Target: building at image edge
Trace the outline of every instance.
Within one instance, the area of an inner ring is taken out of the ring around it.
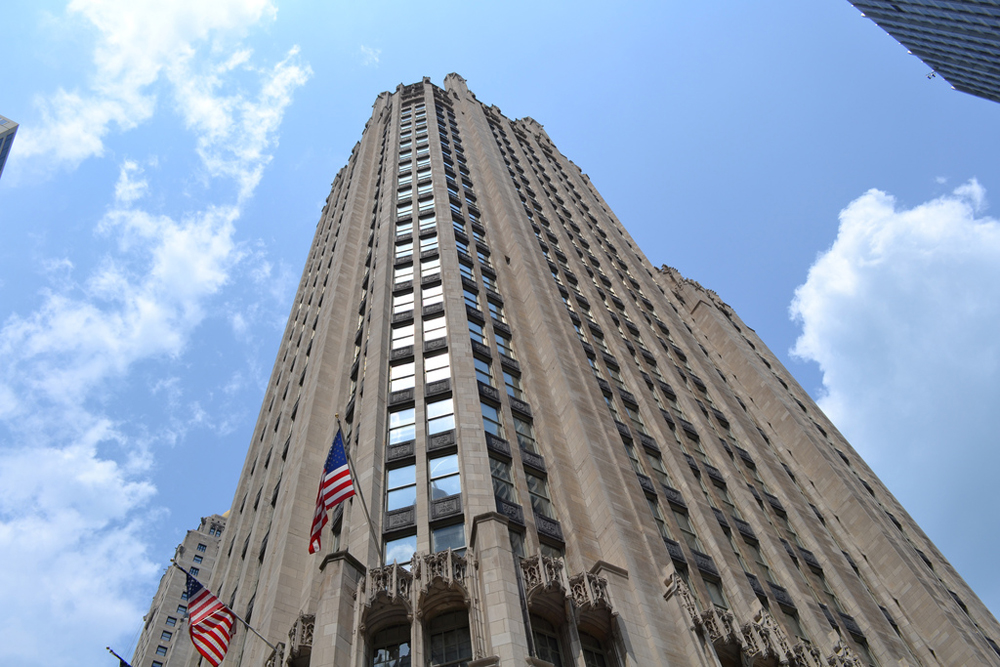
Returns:
[[[994,0],[850,0],[855,7],[944,78],[957,90],[996,102],[1000,102],[1000,4]]]
[[[514,665],[600,667],[680,665],[998,665],[998,622],[760,339],[718,296],[668,267],[654,268],[583,172],[557,150],[540,124],[530,118],[512,120],[476,99],[460,75],[450,74],[443,89],[426,80],[378,95],[360,141],[335,179],[318,225],[236,491],[211,588],[275,646],[238,629],[224,664],[290,666]],[[340,419],[374,527],[370,531],[357,496],[334,509],[319,554],[307,553],[319,477]]]
[[[144,623],[131,660],[133,667],[180,667],[187,665],[192,655],[198,657],[188,635],[187,617],[188,603],[186,592],[186,578],[183,572],[172,566],[168,566],[162,577],[147,614],[143,618]],[[226,522],[226,516],[215,514],[208,517],[203,517],[197,529],[187,531],[184,539],[177,547],[174,554],[174,560],[202,581],[209,581],[216,562]]]

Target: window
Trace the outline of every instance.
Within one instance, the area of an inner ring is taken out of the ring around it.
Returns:
[[[423,307],[444,302],[443,289],[443,285],[437,285],[432,287],[427,287],[422,290],[422,298],[421,302]]]
[[[372,655],[369,664],[373,667],[410,667],[410,625],[397,625],[381,631],[374,636],[372,642]]]
[[[438,249],[438,237],[436,236],[432,236],[420,238],[419,245],[420,243],[420,252],[422,253]]]
[[[547,621],[537,616],[531,615],[531,626],[537,657],[550,663],[555,667],[563,667],[558,636],[554,627]]]
[[[156,655],[161,656],[165,656],[167,652],[167,647],[162,645],[159,645],[156,650]]]
[[[414,299],[414,293],[412,291],[402,294],[394,295],[392,300],[393,314],[397,314],[414,310],[413,309]]]
[[[387,470],[387,491],[386,510],[390,511],[415,505],[416,489],[415,464],[398,468]]]
[[[443,316],[423,320],[423,339],[425,342],[446,337],[446,318]]]
[[[489,290],[496,292],[498,290],[497,279],[484,272],[482,275],[482,280],[485,287]]]
[[[645,474],[633,444],[628,441],[623,441],[624,446],[634,471],[638,474],[643,475]]]
[[[440,258],[435,258],[431,259],[427,259],[421,262],[421,278],[427,278],[435,274],[440,273]]]
[[[424,358],[425,382],[430,383],[448,379],[450,378],[450,363],[448,354],[446,353]]]
[[[398,364],[390,367],[390,391],[393,392],[414,388],[415,383],[414,379],[415,369],[415,365],[413,361],[408,363]]]
[[[744,539],[744,541],[748,548],[753,558],[761,572],[764,576],[766,580],[777,585],[777,583],[767,562],[760,549],[758,544]]]
[[[718,497],[726,507],[729,514],[735,518],[742,520],[742,516],[731,498],[725,485],[717,481],[713,480],[713,484],[715,488]]]
[[[394,284],[398,285],[412,281],[414,273],[414,268],[412,264],[404,266],[396,267],[394,271]]]
[[[389,444],[391,445],[409,441],[415,439],[415,413],[414,408],[409,408],[391,412],[389,413]]]
[[[431,501],[461,493],[461,486],[457,453],[432,459],[428,463],[429,471]]]
[[[602,395],[615,421],[622,422],[620,415],[616,406],[613,398],[607,394]]]
[[[461,555],[465,553],[465,545],[464,524],[458,523],[433,529],[431,532],[431,548],[434,553],[450,549],[457,552]]]
[[[663,465],[662,459],[659,454],[645,450],[645,454],[648,461],[653,472],[653,476],[664,486],[673,487],[673,483]]]
[[[454,217],[452,219],[453,225],[453,229],[458,232],[462,233],[466,233],[465,221]]]
[[[471,281],[475,282],[475,275],[473,267],[467,265],[463,262],[459,262],[459,267],[461,276]]]
[[[640,414],[637,408],[633,408],[626,404],[625,405],[625,410],[634,428],[641,434],[648,435],[648,432],[643,422]]]
[[[412,220],[407,220],[403,221],[399,221],[396,226],[396,236],[399,237],[411,234],[413,225]]]
[[[433,213],[429,214],[423,213],[419,219],[419,229],[421,233],[436,228],[436,215]],[[421,209],[423,212],[423,204],[421,204]]]
[[[163,667],[163,663],[159,661],[153,661],[151,665],[151,667]]]
[[[518,400],[524,401],[524,395],[520,376],[506,371],[504,371],[503,374],[505,384],[508,395]]]
[[[506,322],[503,310],[503,306],[500,304],[492,301],[488,301],[488,308],[491,315],[493,319],[501,323]]]
[[[532,453],[538,453],[536,441],[533,430],[533,426],[531,422],[523,420],[514,415],[514,423],[517,440],[520,447]]]
[[[166,626],[172,627],[176,625],[177,619],[174,617],[168,616],[165,622]]]
[[[164,630],[161,634],[160,640],[163,641],[170,641],[172,637],[172,632],[170,631]]]
[[[495,339],[499,353],[509,358],[514,359],[516,358],[512,347],[512,340],[499,333],[495,333]]]
[[[178,605],[176,612],[177,613],[183,615],[187,613],[187,606],[185,605]],[[187,598],[183,598],[183,594],[181,599],[185,599]]]
[[[191,575],[192,576],[196,576],[200,573],[200,569],[195,567],[192,567],[188,569]],[[259,496],[259,491],[258,493],[258,498]]]
[[[392,350],[414,345],[414,325],[411,323],[400,327],[394,327],[391,334],[392,338]]]
[[[486,340],[483,326],[473,321],[468,321],[468,327],[471,340],[480,344],[486,345]]]
[[[649,506],[659,533],[663,538],[672,540],[672,537],[658,505],[657,501],[654,498],[647,496],[647,501]]]
[[[709,594],[709,596],[715,606],[725,609],[728,609],[728,605],[725,598],[720,581],[710,578],[703,578],[704,583]]]
[[[792,635],[804,639],[808,641],[808,637],[801,626],[797,613],[782,609],[786,626]]]
[[[704,552],[704,548],[701,544],[690,521],[687,513],[675,509],[671,509],[683,537],[689,548],[700,552]]]
[[[481,410],[483,418],[484,428],[486,432],[500,438],[504,438],[504,432],[501,413],[498,408],[486,403],[481,403]]]
[[[429,631],[430,667],[466,667],[473,656],[467,610],[463,610],[439,615],[430,622],[428,627]]]
[[[417,540],[416,535],[410,535],[386,541],[384,559],[387,564],[395,563],[404,564],[408,564],[416,550],[416,544]]]
[[[496,497],[509,502],[516,502],[516,494],[513,482],[511,467],[509,463],[495,459],[490,457],[490,465],[494,494]]]
[[[603,379],[600,369],[596,361],[593,357],[588,356],[587,359],[590,366],[594,375],[599,379]]]
[[[466,306],[477,310],[479,309],[479,305],[477,293],[467,288],[463,290],[464,298]]]
[[[494,386],[491,368],[489,363],[475,356],[474,362],[477,380],[480,382],[489,386]]]
[[[196,546],[196,551],[201,552],[206,552],[207,548],[207,545],[200,543]],[[214,526],[213,529],[214,531]]]
[[[621,390],[628,391],[625,385],[622,377],[619,370],[613,366],[608,365],[608,373],[612,380],[615,385]]]
[[[454,429],[455,425],[453,399],[448,398],[440,401],[428,403],[426,408],[428,427],[428,435],[432,435]]]
[[[193,558],[193,562],[196,563],[202,563],[203,559],[204,558],[200,555],[195,555]]]
[[[562,548],[552,546],[543,542],[539,544],[539,551],[542,556],[550,558],[562,558],[565,554]]]
[[[609,667],[609,663],[606,657],[606,653],[601,642],[594,637],[581,631],[579,635],[580,640],[583,651],[585,667]]]
[[[555,519],[555,513],[549,495],[546,478],[530,473],[526,472],[526,478],[532,507],[535,512],[550,519]]]

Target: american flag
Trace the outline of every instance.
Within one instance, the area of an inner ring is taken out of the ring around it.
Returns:
[[[347,461],[341,430],[339,428],[326,461],[318,492],[317,500],[311,529],[309,553],[314,554],[320,549],[322,532],[328,520],[328,511],[339,503],[356,494]]]
[[[204,587],[193,577],[187,573],[187,591],[189,602],[188,610],[189,620],[189,633],[196,650],[214,667],[218,667],[225,656],[231,637],[235,618],[230,609]]]

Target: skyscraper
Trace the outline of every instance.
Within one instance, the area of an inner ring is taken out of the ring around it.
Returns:
[[[2,176],[3,170],[18,128],[19,124],[3,116],[0,116],[0,176]]]
[[[198,657],[187,634],[186,617],[187,611],[186,578],[183,572],[170,565],[163,575],[144,622],[131,663],[135,667],[179,667],[186,664],[192,655]],[[202,581],[208,581],[216,562],[223,533],[226,523],[226,517],[217,514],[202,518],[197,529],[188,531],[182,543],[176,548],[174,560]]]
[[[994,0],[849,0],[863,13],[949,82],[955,89],[1000,103],[1000,4]]]
[[[237,489],[211,588],[278,648],[240,631],[225,664],[318,666],[489,665],[547,666],[1000,664],[997,621],[759,338],[717,295],[667,267],[654,268],[583,172],[557,150],[540,124],[530,118],[512,120],[476,99],[460,75],[450,74],[441,89],[427,80],[379,94],[361,140],[336,178],[320,218]],[[342,426],[361,496],[337,506],[317,555],[309,555],[309,535],[324,458]]]

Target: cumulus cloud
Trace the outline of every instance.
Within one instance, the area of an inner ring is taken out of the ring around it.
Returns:
[[[42,260],[43,269],[54,277],[31,313],[9,315],[0,327],[0,584],[6,600],[0,622],[0,664],[65,665],[97,660],[95,635],[107,640],[132,634],[149,602],[147,595],[156,572],[143,535],[154,528],[156,487],[150,480],[156,447],[174,442],[187,428],[212,421],[198,400],[189,400],[170,369],[161,381],[136,381],[133,370],[141,364],[159,363],[166,367],[183,358],[192,336],[250,252],[236,237],[241,208],[260,180],[292,93],[311,75],[294,48],[275,66],[254,66],[251,51],[238,42],[251,27],[275,14],[269,0],[180,1],[168,3],[133,3],[122,0],[72,0],[68,10],[96,29],[92,79],[86,91],[59,91],[41,100],[43,122],[26,134],[21,151],[70,167],[102,153],[111,130],[132,128],[157,112],[161,80],[175,103],[171,106],[192,133],[206,180],[233,183],[234,197],[193,210],[168,213],[144,209],[155,160],[122,160],[109,207],[95,226],[96,242],[105,245],[96,267],[79,276],[77,267],[93,264],[68,257]],[[186,421],[154,425],[115,420],[108,405],[127,387],[140,385],[165,400],[163,410],[183,409]]]
[[[25,124],[19,133],[19,152],[22,156],[47,155],[57,164],[74,167],[87,158],[105,154],[104,139],[112,129],[128,130],[151,118],[157,105],[157,83],[167,72],[178,86],[178,79],[206,47],[221,47],[226,40],[237,39],[264,19],[273,18],[276,10],[270,0],[219,0],[212,2],[181,0],[165,3],[138,3],[127,0],[72,0],[66,9],[70,18],[80,20],[97,32],[93,54],[93,71],[84,90],[60,90],[37,99],[42,118],[39,125]],[[194,115],[203,110],[191,109]]]
[[[990,562],[1000,543],[992,531],[982,530],[981,518],[1000,512],[993,472],[1000,463],[994,423],[1000,392],[1000,223],[984,214],[987,191],[974,179],[947,195],[907,209],[886,193],[873,189],[848,205],[840,214],[840,229],[832,247],[817,258],[805,283],[798,288],[790,310],[803,329],[792,353],[818,363],[824,376],[820,404],[989,606],[1000,609],[1000,587]]]

